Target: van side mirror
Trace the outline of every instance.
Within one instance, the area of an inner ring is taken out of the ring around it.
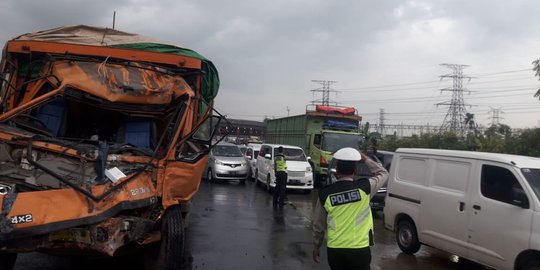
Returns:
[[[312,159],[311,158],[310,156],[307,156],[307,159],[308,161]]]
[[[529,202],[527,197],[524,191],[520,189],[518,190],[514,190],[514,195],[511,204],[518,206],[522,208],[527,209],[529,208]]]
[[[271,155],[269,154],[265,154],[265,156],[263,156],[267,159],[271,159]]]

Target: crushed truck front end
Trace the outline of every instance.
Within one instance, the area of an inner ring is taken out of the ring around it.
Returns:
[[[113,256],[128,250],[152,247],[147,254],[150,268],[168,266],[179,270],[183,248],[183,230],[190,200],[198,189],[205,164],[215,121],[208,106],[217,92],[219,81],[212,63],[190,50],[175,46],[159,43],[144,37],[114,30],[83,26],[54,29],[21,36],[8,42],[5,47],[1,67],[2,75],[0,129],[0,260],[9,260],[21,252],[36,251],[73,254],[98,254]],[[77,37],[72,39],[54,40],[60,36]]]

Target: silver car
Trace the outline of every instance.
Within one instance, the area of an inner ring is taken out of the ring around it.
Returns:
[[[206,174],[206,179],[210,181],[221,180],[239,180],[241,184],[244,184],[246,179],[248,176],[249,169],[244,156],[236,144],[225,143],[220,143],[213,147],[209,155],[208,164]]]

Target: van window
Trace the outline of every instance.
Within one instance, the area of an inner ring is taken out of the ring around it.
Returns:
[[[540,169],[535,169],[523,168],[521,170],[526,179],[527,180],[534,191],[537,197],[540,199]]]
[[[259,153],[263,158],[265,155],[270,153],[270,147],[268,146],[262,146]]]
[[[523,189],[512,172],[508,169],[497,166],[487,165],[482,165],[481,187],[481,191],[482,195],[488,198],[502,202],[511,204],[515,194],[520,193],[524,193]]]
[[[427,167],[426,160],[406,157],[400,158],[399,166],[397,170],[397,175],[398,179],[402,181],[423,184],[427,181],[425,181],[426,171]]]
[[[465,192],[467,187],[469,175],[471,167],[470,163],[463,162],[459,162],[448,160],[435,160],[435,167],[433,181],[432,185],[434,186],[461,192]]]
[[[301,149],[284,148],[283,151],[284,156],[287,161],[307,161],[306,157],[304,154],[303,150]],[[278,150],[276,147],[274,150],[274,156],[278,154]]]

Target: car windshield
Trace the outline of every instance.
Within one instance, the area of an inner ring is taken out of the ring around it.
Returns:
[[[244,146],[240,146],[239,148],[242,154],[245,154],[246,153],[248,148]]]
[[[242,157],[242,154],[240,150],[237,146],[231,145],[232,146],[224,145],[217,145],[213,148],[212,152],[214,156],[233,157]]]
[[[521,170],[526,179],[531,187],[534,191],[538,199],[540,199],[540,169],[523,168]]]
[[[284,156],[287,161],[305,161],[307,160],[303,150],[299,149],[288,148],[284,148],[283,151]],[[274,150],[274,156],[278,154],[278,152],[277,148],[275,149]]]
[[[322,144],[321,146],[323,150],[333,153],[338,150],[345,147],[351,147],[357,149],[361,147],[362,143],[362,138],[360,135],[356,134],[332,133],[323,133]]]

